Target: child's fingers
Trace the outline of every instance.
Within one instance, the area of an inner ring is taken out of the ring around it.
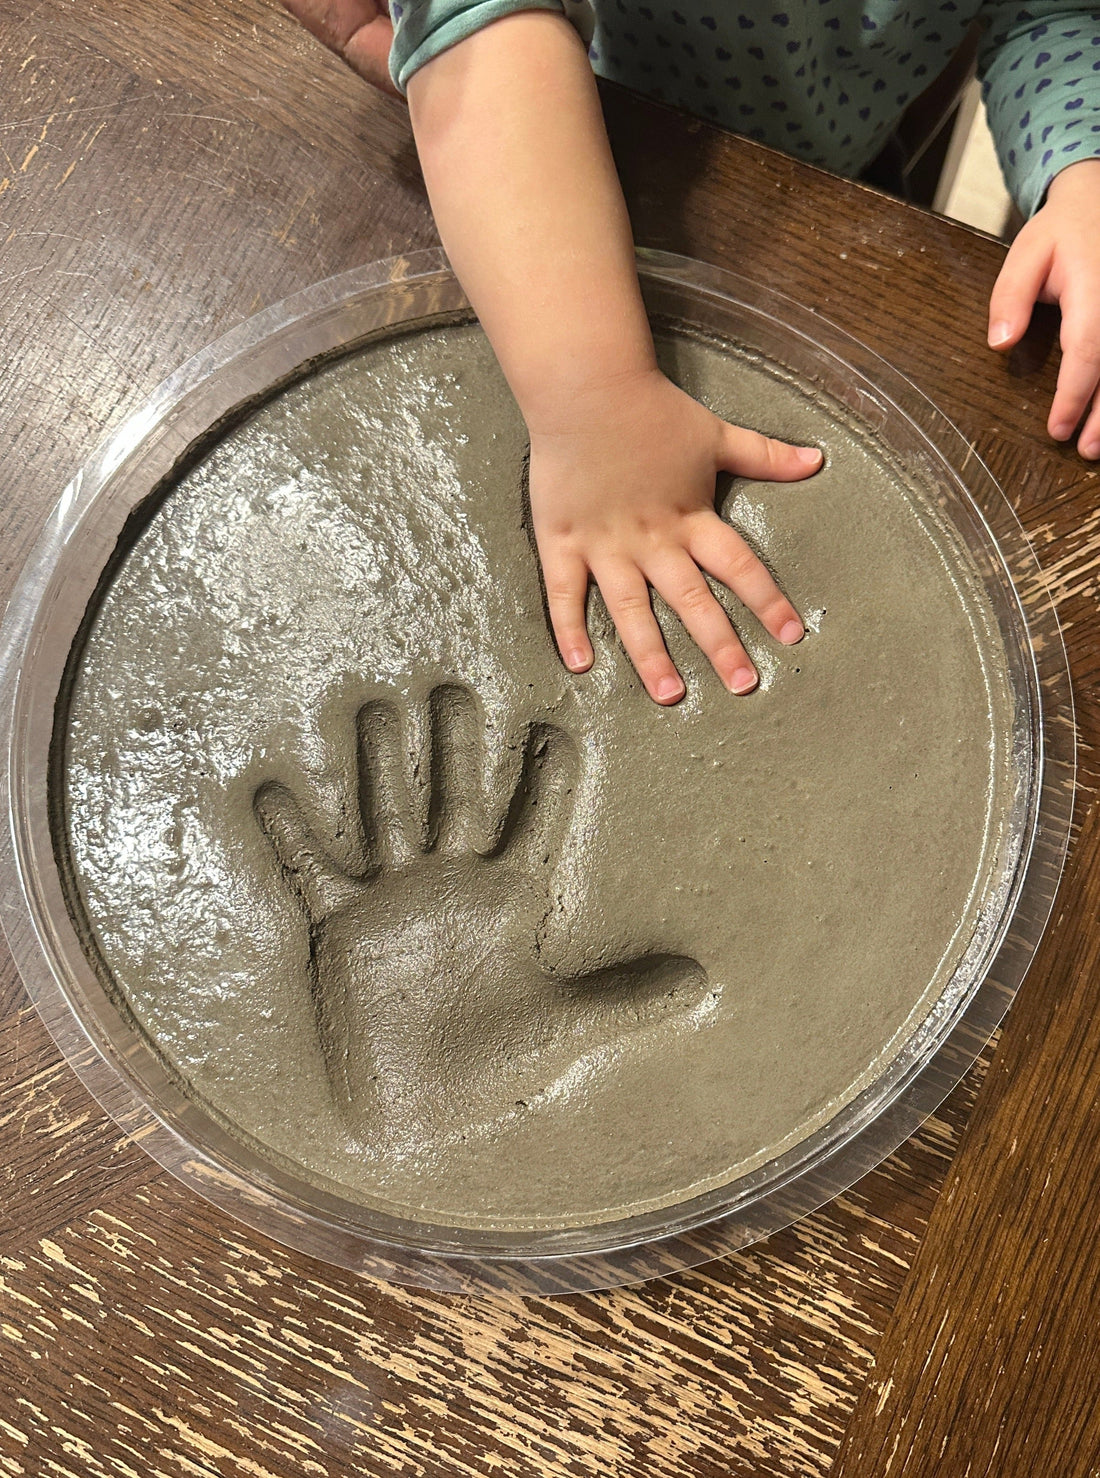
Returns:
[[[780,589],[770,573],[744,540],[715,514],[706,514],[697,521],[688,543],[688,553],[701,568],[728,587],[755,616],[772,636],[787,645],[795,644],[804,634],[804,626],[794,607]]]
[[[356,30],[343,49],[342,56],[349,66],[369,83],[381,91],[395,97],[402,97],[391,77],[389,69],[389,59],[394,37],[392,22],[386,15],[381,15]]]
[[[1010,249],[992,290],[989,308],[988,343],[993,349],[1006,349],[1017,343],[1028,327],[1033,309],[1049,274],[1053,253],[1053,245],[1043,234],[1030,232],[1026,226],[1017,237]]]
[[[1093,403],[1093,408],[1085,423],[1078,441],[1078,449],[1081,456],[1089,460],[1095,460],[1100,459],[1100,390],[1098,390]]]
[[[1048,431],[1055,440],[1065,441],[1072,436],[1100,380],[1100,362],[1085,356],[1064,351],[1058,377],[1056,392],[1048,419]]]
[[[822,454],[818,448],[797,447],[744,428],[722,423],[717,466],[737,475],[760,480],[791,481],[804,479],[818,470],[822,463]]]
[[[645,574],[653,586],[679,617],[688,632],[710,661],[721,681],[730,691],[740,694],[749,692],[757,685],[758,675],[725,612],[711,592],[698,567],[685,551],[677,550],[645,569]]]
[[[1072,435],[1091,401],[1100,381],[1100,305],[1086,298],[1076,301],[1067,294],[1062,301],[1062,325],[1060,337],[1062,356],[1055,395],[1048,420],[1048,430],[1056,440],[1066,440]]]
[[[588,567],[581,558],[559,554],[546,554],[542,558],[543,572],[548,608],[555,638],[563,663],[573,672],[584,672],[593,664],[593,653],[586,625],[585,609],[588,583]]]
[[[652,609],[649,588],[644,576],[638,566],[623,560],[592,566],[592,572],[627,652],[649,695],[657,702],[664,705],[673,704],[683,697],[686,688],[669,656]]]
[[[388,0],[280,0],[285,9],[326,46],[338,54],[369,83],[393,95],[399,95],[389,75],[388,58],[393,39]]]

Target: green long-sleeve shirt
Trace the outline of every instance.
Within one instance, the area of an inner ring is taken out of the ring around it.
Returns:
[[[543,9],[566,15],[590,41],[589,56],[597,74],[842,174],[855,175],[877,155],[906,106],[945,68],[975,18],[984,25],[979,62],[989,120],[1009,189],[1027,216],[1039,207],[1052,177],[1071,162],[1100,155],[1100,12],[1073,0],[858,0],[573,0],[393,0],[394,39],[390,69],[399,88],[428,60],[491,22],[516,10]]]

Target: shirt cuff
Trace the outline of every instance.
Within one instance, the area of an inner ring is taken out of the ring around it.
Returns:
[[[563,14],[562,0],[406,0],[405,4],[392,0],[391,17],[394,22],[394,40],[390,54],[390,73],[395,84],[403,94],[412,75],[441,52],[462,41],[491,23],[508,15],[528,10],[543,10]]]

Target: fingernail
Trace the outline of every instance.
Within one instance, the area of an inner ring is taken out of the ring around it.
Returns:
[[[1091,440],[1080,446],[1080,453],[1085,459],[1092,460],[1100,458],[1100,440]]]
[[[1069,438],[1074,428],[1072,423],[1066,422],[1058,422],[1050,428],[1050,434],[1053,439],[1061,441]]]
[[[660,702],[673,702],[683,696],[685,689],[682,680],[673,676],[667,676],[659,680],[656,689],[656,697]]]
[[[794,644],[801,640],[805,634],[803,624],[799,621],[792,619],[785,623],[779,632],[779,638],[782,643],[790,645]]]
[[[730,681],[730,688],[736,694],[744,694],[755,688],[758,682],[758,675],[753,668],[745,667],[736,670],[733,674]]]
[[[574,672],[584,672],[591,666],[592,658],[582,650],[576,649],[569,653],[566,659],[566,665]]]
[[[799,460],[806,465],[816,465],[822,461],[823,455],[819,448],[812,447],[798,447],[797,452]]]
[[[1007,342],[1012,336],[1011,325],[1006,321],[999,321],[990,326],[988,337],[989,346],[995,348]]]

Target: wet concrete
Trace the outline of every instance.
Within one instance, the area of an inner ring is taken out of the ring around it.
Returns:
[[[523,501],[525,443],[521,422],[480,331],[459,325],[374,345],[274,399],[186,476],[147,527],[102,600],[68,714],[66,820],[82,909],[120,998],[190,1092],[243,1142],[348,1197],[429,1220],[497,1228],[592,1223],[679,1201],[733,1178],[818,1128],[888,1063],[940,995],[973,931],[1015,778],[1005,748],[1012,700],[988,606],[964,553],[927,498],[832,406],[762,367],[681,334],[660,346],[672,375],[721,415],[826,450],[825,470],[804,484],[725,486],[722,508],[776,573],[810,628],[802,645],[782,649],[728,596],[726,602],[763,679],[751,697],[731,697],[668,612],[658,611],[689,693],[675,709],[658,709],[641,690],[597,596],[592,601],[595,670],[571,676],[553,652]]]

